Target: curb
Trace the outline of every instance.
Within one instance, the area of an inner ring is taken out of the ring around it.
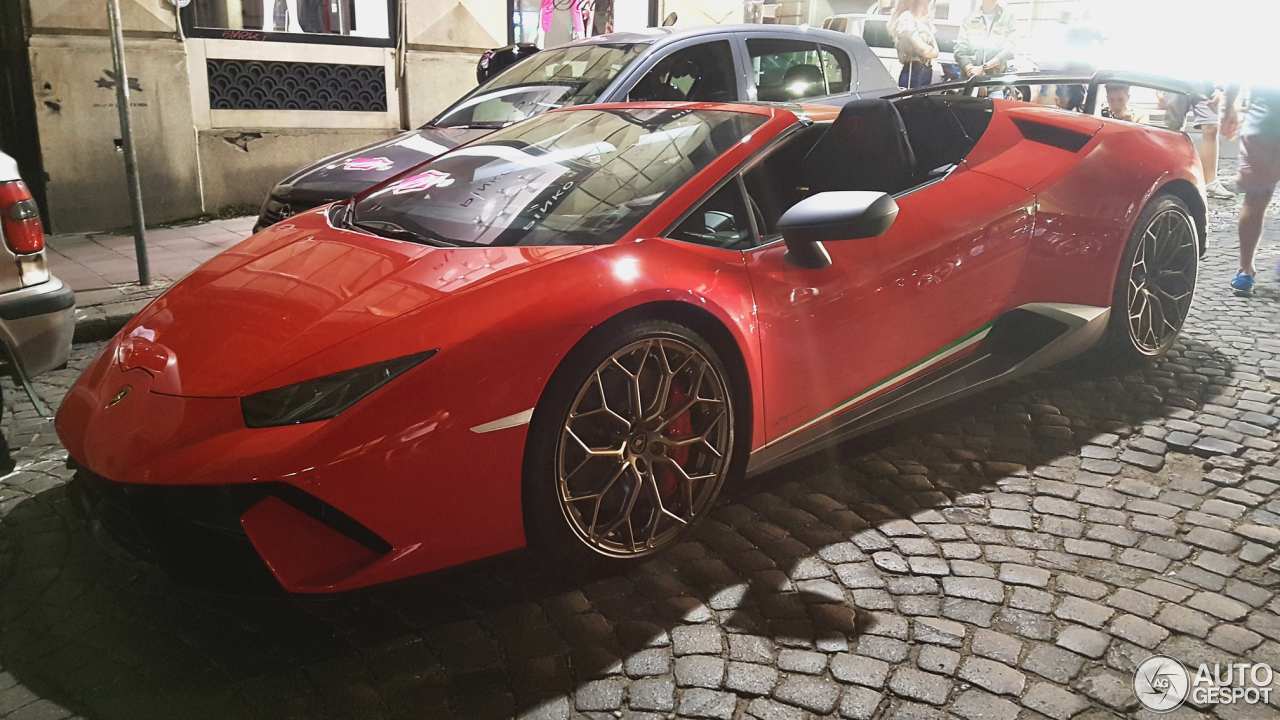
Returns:
[[[154,299],[169,288],[170,282],[157,282],[144,288],[135,284],[115,286],[108,288],[76,292],[75,329],[73,339],[74,344],[108,340]]]
[[[76,309],[76,321],[73,339],[73,344],[101,341],[110,339],[114,335],[152,300],[148,299],[110,305]]]

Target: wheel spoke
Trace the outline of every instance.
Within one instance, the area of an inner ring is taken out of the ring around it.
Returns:
[[[596,523],[593,519],[588,535],[593,540],[608,536],[624,522],[630,524],[630,517],[640,493],[639,489],[645,480],[634,465],[628,464],[627,468],[636,479],[636,489],[631,492],[627,499],[625,508],[620,511],[620,516],[611,524],[607,526],[601,531],[597,531]]]
[[[1128,279],[1128,316],[1130,336],[1139,351],[1152,356],[1167,347],[1181,329],[1194,294],[1198,253],[1196,230],[1182,211],[1167,208],[1149,222],[1137,244]]]
[[[583,380],[560,433],[556,462],[561,508],[574,533],[592,549],[610,556],[646,555],[671,544],[682,530],[709,510],[727,471],[733,435],[731,408],[725,381],[707,356],[686,341],[666,336],[640,339],[614,352]]]

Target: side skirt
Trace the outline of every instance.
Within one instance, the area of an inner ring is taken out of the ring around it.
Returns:
[[[1110,308],[1054,303],[1037,303],[1022,306],[999,316],[973,351],[940,366],[922,366],[917,376],[894,388],[844,409],[840,407],[813,426],[752,451],[747,470],[747,476],[759,474],[804,456],[830,447],[850,438],[891,424],[932,407],[964,397],[1015,377],[1048,367],[1087,350],[1101,340],[1108,324]],[[875,393],[874,387],[862,396]]]

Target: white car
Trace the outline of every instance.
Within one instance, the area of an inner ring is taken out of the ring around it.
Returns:
[[[882,62],[893,78],[897,79],[902,69],[887,24],[892,12],[893,0],[877,0],[870,5],[865,13],[842,14],[825,18],[822,28],[863,38],[872,51]],[[946,77],[943,67],[955,64],[953,52],[960,28],[960,18],[951,19],[949,3],[938,3],[935,7],[934,22],[939,49],[939,56],[933,63],[933,85],[953,78]]]
[[[0,153],[0,231],[4,237],[0,249],[0,344],[16,381],[21,382],[41,414],[46,414],[28,382],[31,378],[64,365],[69,358],[75,326],[75,297],[71,289],[48,271],[45,254],[45,240],[37,206],[20,175],[16,161],[7,154]]]

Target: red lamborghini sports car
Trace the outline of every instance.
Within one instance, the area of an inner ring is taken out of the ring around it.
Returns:
[[[249,542],[285,589],[301,593],[343,591],[430,571],[527,546],[559,562],[628,563],[667,548],[710,511],[721,488],[910,413],[1071,356],[1099,343],[1129,357],[1158,356],[1174,343],[1192,300],[1205,221],[1199,160],[1183,134],[1018,103],[956,94],[854,101],[841,109],[789,106],[690,104],[596,105],[548,112],[465,145],[343,202],[299,214],[256,235],[212,260],[152,303],[110,341],[68,394],[56,425],[77,472],[78,499],[122,544],[155,544],[159,529],[193,526]]]

